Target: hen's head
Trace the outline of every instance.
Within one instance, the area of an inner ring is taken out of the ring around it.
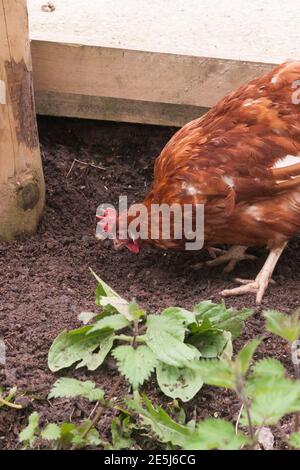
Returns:
[[[136,234],[130,233],[130,229],[128,227],[132,218],[125,212],[119,215],[115,209],[110,207],[106,209],[99,209],[96,216],[98,220],[97,226],[96,237],[101,240],[108,238],[113,239],[114,249],[119,250],[125,247],[130,251],[134,253],[139,253],[141,246],[141,239]]]

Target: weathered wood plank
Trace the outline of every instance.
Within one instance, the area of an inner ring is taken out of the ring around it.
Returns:
[[[181,125],[213,105],[228,92],[249,80],[271,69],[273,65],[249,62],[140,51],[85,45],[59,43],[44,41],[32,41],[32,51],[34,70],[34,82],[36,93],[37,112],[50,114],[101,119],[169,125]],[[174,106],[174,119],[170,105]]]
[[[32,71],[28,31],[26,0],[0,0],[0,133],[1,137],[0,142],[0,240],[12,238],[22,233],[34,232],[44,204],[44,184],[39,147],[34,105],[32,82]]]
[[[37,106],[37,112],[42,115],[65,116],[80,118],[102,120],[148,124],[175,126],[181,127],[187,122],[196,118],[205,113],[209,109],[190,105],[183,105],[132,100],[117,98],[99,97],[62,93],[38,91],[35,95]]]

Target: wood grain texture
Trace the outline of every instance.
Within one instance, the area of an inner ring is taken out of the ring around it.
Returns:
[[[98,119],[111,119],[122,121],[181,126],[193,117],[200,116],[203,112],[203,108],[210,108],[223,96],[240,85],[272,69],[272,65],[266,64],[173,54],[139,51],[105,47],[34,40],[32,44],[33,65],[37,107],[38,112],[44,113],[48,107],[48,114],[81,117],[93,116]],[[97,112],[93,97],[112,100],[106,101],[108,112],[100,105],[101,111]],[[173,118],[169,105],[176,105],[177,109]],[[163,110],[162,115],[157,114],[158,107]],[[64,97],[60,105],[60,97]],[[151,102],[153,106],[151,113]]]
[[[62,93],[42,91],[36,91],[35,96],[37,113],[42,115],[65,116],[88,119],[105,120],[124,122],[159,125],[176,126],[181,127],[188,121],[196,118],[208,111],[208,108],[204,108],[196,106],[162,103],[115,98],[81,95],[77,95],[69,93]]]
[[[33,232],[37,225],[44,203],[44,185],[37,131],[32,80],[32,68],[29,43],[26,0],[0,0],[0,74],[1,92],[0,113],[0,239],[10,239],[22,233]]]

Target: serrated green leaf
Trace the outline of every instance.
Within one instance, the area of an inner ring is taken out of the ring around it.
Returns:
[[[218,334],[222,332],[222,330],[215,326],[213,324],[208,318],[203,318],[203,320],[197,320],[197,322],[189,325],[189,328],[191,335],[189,338],[189,342],[195,343],[200,340],[201,342],[203,335],[212,334]]]
[[[166,309],[165,309],[161,312],[161,316],[166,317],[169,319],[175,320],[179,322],[183,325],[187,326],[191,324],[196,322],[196,317],[194,312],[191,312],[183,308],[179,307],[170,307]]]
[[[292,314],[287,315],[278,311],[268,310],[263,313],[266,320],[266,329],[272,333],[277,335],[283,338],[287,341],[291,343],[299,338],[300,334],[300,328],[299,311],[297,311]]]
[[[233,339],[237,338],[240,334],[242,330],[244,323],[247,318],[253,314],[253,310],[245,308],[240,310],[230,309],[230,312],[228,312],[227,317],[219,321],[218,326],[221,329],[231,332]]]
[[[202,358],[206,358],[208,359],[215,358],[220,356],[224,350],[229,340],[231,343],[231,333],[224,331],[220,332],[210,331],[205,332],[207,333],[202,333],[198,335],[193,336],[190,341],[199,349]]]
[[[289,441],[290,446],[294,448],[295,449],[299,449],[300,451],[300,434],[299,432],[295,432],[291,434]]]
[[[252,372],[253,376],[262,377],[267,378],[265,377],[269,377],[273,379],[280,377],[278,378],[284,377],[285,373],[285,369],[283,365],[277,360],[272,358],[266,358],[256,362],[254,366]]]
[[[95,383],[91,381],[81,381],[76,379],[70,378],[59,378],[54,384],[48,396],[49,399],[53,398],[62,397],[73,397],[81,396],[91,401],[102,401],[104,398],[104,391],[96,387]]]
[[[201,353],[195,348],[191,345],[187,345],[180,341],[176,338],[167,332],[163,331],[158,336],[151,331],[147,331],[145,338],[146,343],[156,356],[159,360],[169,365],[177,367],[183,367],[188,366],[189,363],[199,358]]]
[[[238,310],[231,308],[227,308],[223,301],[219,304],[215,304],[210,301],[206,301],[196,305],[195,310],[196,317],[198,321],[208,319],[213,327],[223,330],[230,331],[234,340],[240,333],[242,329],[245,319],[249,317],[253,312],[249,309],[244,309]]]
[[[64,331],[58,335],[52,344],[48,354],[48,365],[51,371],[55,372],[61,369],[68,367],[81,360],[77,367],[81,367],[85,365],[91,370],[93,370],[100,366],[111,347],[113,339],[113,330],[111,329],[96,331],[91,334],[87,334],[92,327],[90,326],[84,326],[84,327],[74,330],[68,332]],[[93,354],[93,352],[99,347],[101,352]]]
[[[172,366],[179,367],[184,367],[190,362],[200,357],[199,351],[191,345],[187,345],[184,343],[185,329],[181,321],[162,316],[150,315],[147,318],[147,331],[144,337],[146,343],[160,361]]]
[[[155,408],[151,403],[146,396],[143,396],[143,400],[138,396],[136,394],[134,400],[126,401],[129,408],[134,410],[138,413],[143,425],[148,428],[149,427],[154,434],[158,436],[159,440],[164,443],[170,443],[184,449],[190,448],[191,449],[196,450],[198,445],[197,438],[194,440],[194,430],[189,426],[176,423],[162,408],[158,406]]]
[[[46,440],[53,441],[60,439],[60,428],[57,424],[53,423],[49,423],[41,432],[41,437]]]
[[[38,413],[36,412],[32,412],[28,419],[28,425],[20,432],[19,437],[20,442],[27,444],[32,448],[34,444],[36,439],[36,434],[39,429],[39,423],[40,417]]]
[[[90,430],[86,437],[82,438],[85,429],[90,425],[91,421],[87,419],[78,425],[71,423],[64,422],[60,427],[60,442],[63,448],[67,448],[74,445],[79,449],[88,446],[97,446],[101,444],[101,442],[98,431],[94,427]]]
[[[234,427],[231,423],[221,419],[208,418],[204,421],[198,424],[196,430],[198,436],[199,442],[198,450],[210,450],[214,449],[225,450],[238,450],[247,443],[247,437],[240,433],[235,433]]]
[[[131,346],[126,345],[122,346],[115,348],[112,354],[116,359],[120,373],[125,376],[135,390],[148,379],[154,370],[157,363],[157,359],[153,353],[148,347],[143,345],[138,347],[135,349]]]
[[[115,331],[117,331],[126,327],[131,323],[121,314],[114,314],[100,319],[95,323],[87,334],[91,334],[95,331],[101,330],[109,328]]]
[[[280,419],[287,414],[300,411],[300,383],[291,381],[293,380],[278,377],[272,380],[264,380],[259,376],[257,380],[253,379],[251,381],[251,385],[246,388],[247,394],[251,401],[250,412],[253,425],[258,426],[268,426],[277,424]],[[247,417],[245,413],[242,413],[241,424],[247,424]]]
[[[187,367],[183,368],[180,368],[172,366],[159,362],[156,369],[157,380],[160,388],[164,394],[174,399],[178,398],[185,402],[189,401],[196,395],[203,385],[202,377],[198,370],[194,370]]]
[[[237,355],[235,362],[237,366],[238,370],[238,372],[242,373],[244,375],[246,374],[250,366],[252,358],[257,348],[261,342],[263,340],[260,338],[256,338],[245,345]]]
[[[184,341],[186,328],[183,323],[184,323],[182,319],[178,319],[175,317],[170,317],[167,315],[148,315],[146,324],[148,328],[148,331],[156,331],[154,332],[162,331],[167,332],[174,337],[181,341]]]
[[[215,312],[218,312],[219,310],[220,305],[224,305],[225,306],[224,302],[221,304],[215,304],[210,300],[206,300],[208,301],[203,301],[195,306],[194,309],[197,319],[203,319],[207,313],[212,311],[212,309],[215,309]]]
[[[64,422],[59,426],[60,428],[60,441],[63,448],[64,448],[71,445],[73,440],[74,432],[76,432],[76,426],[74,423]]]
[[[238,449],[247,442],[247,438],[239,433],[235,434],[235,431],[231,423],[221,420],[208,419],[196,425],[192,421],[187,425],[177,424],[160,406],[154,407],[146,396],[143,396],[143,400],[136,395],[134,399],[128,402],[129,408],[134,409],[139,415],[144,426],[149,427],[158,437],[161,442],[170,443],[185,450],[222,449]]]
[[[233,365],[230,361],[222,360],[210,359],[212,360],[201,360],[196,364],[192,367],[199,371],[202,376],[204,383],[214,386],[219,387],[230,389],[235,389],[235,375]]]
[[[90,419],[86,419],[79,425],[74,427],[70,434],[72,434],[71,443],[76,446],[77,450],[78,449],[88,446],[99,446],[101,443],[101,439],[100,439],[98,431],[94,428],[92,428],[84,438],[82,437],[85,430],[91,423]]]

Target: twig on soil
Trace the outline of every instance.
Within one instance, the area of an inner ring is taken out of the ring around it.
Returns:
[[[235,434],[239,433],[238,432],[238,429],[239,423],[241,416],[244,406],[244,403],[242,403],[241,407],[238,414],[235,426]]]
[[[245,396],[244,389],[244,379],[242,375],[238,378],[236,386],[236,391],[237,395],[244,407],[248,424],[248,431],[250,436],[251,442],[249,448],[252,449],[254,448],[256,442],[256,438],[250,412],[249,401],[247,396]]]
[[[92,419],[91,418],[94,414],[99,405],[99,400],[93,408],[88,418],[88,419]]]
[[[75,410],[75,407],[73,407],[73,408],[70,415],[69,420],[71,422],[72,422],[72,418]]]
[[[22,409],[22,405],[17,404],[13,403],[12,403],[8,401],[3,398],[0,397],[0,404],[3,405],[7,406],[14,409]]]
[[[85,162],[78,159],[74,159],[68,172],[66,176],[66,178],[68,178],[72,171],[74,167],[75,163],[77,163],[86,166],[94,168],[101,170],[105,170],[105,168],[99,165],[93,164],[95,163]]]

